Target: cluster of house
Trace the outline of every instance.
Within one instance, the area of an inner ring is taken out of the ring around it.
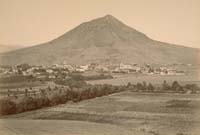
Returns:
[[[150,65],[138,66],[140,65],[134,64],[126,64],[122,63],[118,64],[104,64],[90,63],[92,64],[82,65],[77,65],[61,64],[57,64],[50,66],[31,66],[27,64],[23,64],[15,66],[1,66],[0,69],[0,74],[3,75],[20,74],[26,76],[30,75],[34,76],[38,78],[51,78],[49,79],[67,77],[67,74],[73,72],[83,72],[81,73],[93,71],[104,73],[132,73],[151,74],[170,75],[184,75],[186,71],[177,70],[176,68],[172,67],[160,66],[162,67],[154,67]]]
[[[0,75],[4,76],[15,75],[32,76],[38,79],[51,79],[67,77],[67,76],[69,72],[70,71],[66,68],[62,68],[55,66],[56,65],[50,67],[42,66],[35,66],[17,65],[19,66],[14,66],[0,67]]]

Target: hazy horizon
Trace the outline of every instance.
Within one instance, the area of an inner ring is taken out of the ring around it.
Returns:
[[[0,28],[0,45],[13,46],[19,45],[25,47],[31,46],[50,41],[60,36],[84,22],[110,14],[129,26],[145,34],[149,37],[155,40],[196,48],[200,48],[200,38],[199,40],[200,32],[198,28],[200,25],[200,10],[198,7],[200,1],[196,0],[178,0],[172,1],[154,0],[150,1],[140,0],[128,0],[124,1],[120,0],[118,1],[110,0],[108,1],[104,0],[96,2],[89,0],[82,1],[78,0],[73,1],[71,0],[50,1],[46,0],[41,1],[37,0],[21,0],[20,2],[16,0],[0,0],[0,17],[1,21]]]

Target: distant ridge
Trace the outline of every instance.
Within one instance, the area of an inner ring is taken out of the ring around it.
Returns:
[[[24,63],[28,63],[34,65],[45,65],[60,64],[65,61],[69,64],[87,64],[92,62],[105,63],[117,63],[121,62],[130,63],[139,63],[137,64],[148,63],[164,64],[175,63],[197,63],[200,55],[200,50],[192,48],[175,45],[157,41],[151,39],[144,34],[124,24],[120,21],[111,15],[108,15],[83,23],[68,32],[57,38],[49,42],[31,47],[20,49],[18,50],[0,54],[0,64],[12,65]]]
[[[7,52],[12,51],[23,48],[23,46],[17,45],[8,45],[0,44],[0,53],[3,53]]]

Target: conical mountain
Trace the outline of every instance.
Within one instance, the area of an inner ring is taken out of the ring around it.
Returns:
[[[1,60],[0,63],[3,64],[9,64],[13,65],[16,64],[27,63],[35,65],[43,65],[60,64],[64,62],[64,61],[70,64],[87,64],[93,62],[103,63],[107,62],[112,63],[117,63],[121,62],[130,63],[136,63],[140,64],[145,63],[155,63],[159,64],[176,63],[196,63],[200,51],[197,49],[180,46],[159,42],[151,39],[144,34],[124,24],[120,21],[114,17],[110,15],[106,15],[106,16],[87,22],[81,24],[75,28],[61,36],[49,42],[31,47],[5,53],[0,55]]]

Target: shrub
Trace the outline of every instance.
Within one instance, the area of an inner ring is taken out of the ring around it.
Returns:
[[[45,106],[43,102],[43,101],[42,97],[34,99],[36,100],[36,108],[38,109],[43,107],[44,106]]]
[[[49,105],[52,106],[57,105],[59,103],[59,99],[58,94],[54,94],[50,96],[49,99]]]
[[[65,93],[61,93],[60,98],[60,103],[63,104],[67,102],[66,94]]]
[[[196,92],[200,91],[200,88],[195,84],[186,84],[183,88],[187,90],[191,90],[193,94],[194,93],[198,93]]]
[[[0,102],[0,114],[5,115],[12,114],[16,113],[16,104],[12,101],[8,99],[1,99]]]
[[[32,97],[25,96],[23,99],[24,105],[24,110],[27,111],[36,109],[37,105],[36,107],[36,100]]]
[[[49,98],[47,96],[43,95],[41,97],[35,98],[36,102],[35,101],[36,105],[36,108],[40,108],[44,107],[49,106]]]
[[[184,87],[184,88],[192,90],[198,90],[200,88],[195,84],[186,84]]]
[[[16,104],[16,113],[20,113],[26,111],[25,108],[25,103],[22,99],[20,102]]]

